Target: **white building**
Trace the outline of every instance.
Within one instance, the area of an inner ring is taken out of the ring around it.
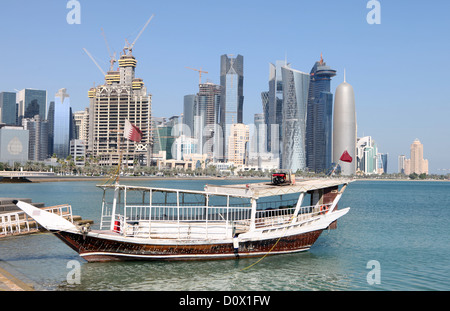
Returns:
[[[85,140],[75,139],[74,139],[70,141],[70,154],[76,166],[84,166],[85,164],[86,148],[86,144]]]
[[[358,171],[364,174],[377,174],[378,161],[377,155],[378,151],[377,146],[375,142],[371,136],[366,136],[361,138],[357,138],[356,151],[356,166]]]
[[[29,139],[29,131],[24,129],[22,126],[0,126],[0,162],[7,162],[11,165],[15,162],[25,163],[28,159]]]

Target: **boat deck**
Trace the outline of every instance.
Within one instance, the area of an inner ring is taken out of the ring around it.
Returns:
[[[205,195],[213,195],[229,197],[251,198],[256,199],[263,197],[282,195],[305,192],[337,186],[351,183],[353,179],[333,178],[323,178],[319,179],[300,179],[293,183],[289,183],[277,185],[268,182],[241,184],[217,185],[209,184],[205,185],[204,191],[194,190],[187,190],[168,188],[163,188],[139,186],[120,185],[116,184],[98,185],[98,187],[105,189],[110,188],[117,189],[125,189],[139,191],[146,191],[174,193],[187,193]]]
[[[322,179],[308,179],[298,180],[292,184],[287,183],[285,184],[275,185],[270,182],[229,185],[205,185],[205,192],[216,195],[226,195],[242,197],[248,197],[257,198],[281,195],[311,191],[350,183],[353,180],[347,179],[324,178]]]

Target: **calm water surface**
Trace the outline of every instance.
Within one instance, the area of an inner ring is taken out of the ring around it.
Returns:
[[[353,290],[450,290],[450,248],[448,240],[450,233],[450,182],[368,181],[357,181],[349,185],[339,204],[340,208],[351,207],[351,211],[338,222],[338,229],[323,233],[309,252],[296,254],[267,257],[246,271],[241,270],[255,263],[257,259],[195,262],[156,262],[88,263],[51,234],[41,234],[0,240],[0,266],[35,283],[38,290],[166,290],[170,291],[185,290]],[[80,215],[85,219],[93,219],[98,226],[100,220],[102,191],[94,186],[99,182],[57,182],[51,183],[17,184],[0,184],[0,197],[22,197],[32,198],[33,202],[43,202],[48,206],[67,203],[71,204],[75,215]],[[150,181],[132,181],[131,184],[201,190],[208,181],[200,180]],[[66,276],[73,268],[67,264],[73,259],[81,263],[81,285],[69,285]],[[369,285],[367,277],[373,268],[367,264],[374,259],[380,266],[380,284]],[[214,183],[233,183],[233,181],[214,181]]]

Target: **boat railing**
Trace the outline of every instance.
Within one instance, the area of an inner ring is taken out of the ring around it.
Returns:
[[[154,238],[158,237],[185,238],[195,238],[229,237],[249,230],[251,226],[251,207],[225,207],[203,206],[173,206],[157,205],[151,206],[145,205],[127,205],[123,214],[116,214],[114,221],[114,231],[127,236]],[[305,223],[327,213],[332,204],[318,204],[311,206],[293,207],[284,207],[276,209],[257,210],[255,217],[255,229],[279,228],[291,224]]]
[[[312,206],[304,206],[300,207],[296,214],[296,207],[283,208],[277,209],[270,209],[257,211],[256,215],[255,224],[256,228],[272,227],[276,227],[285,225],[293,223],[297,223],[303,221],[313,218],[317,216],[323,215],[328,212],[332,204],[319,204]]]
[[[230,221],[241,220],[250,218],[251,211],[251,207],[237,207],[233,206],[227,207],[205,206],[180,206],[154,205],[150,207],[143,205],[127,205],[126,210],[126,214],[128,221],[132,221],[149,220],[153,222],[160,221],[199,222]]]
[[[22,211],[15,211],[17,212],[5,213],[0,213],[0,236],[5,236],[19,234],[23,234],[38,231],[40,227],[38,223]],[[42,207],[41,210],[56,214],[65,218],[71,222],[73,222],[72,207],[69,205],[57,205],[59,206]]]
[[[155,205],[151,206],[141,205],[127,205],[123,214],[116,214],[114,221],[114,232],[127,236],[149,238],[163,238],[184,239],[188,238],[203,239],[228,238],[234,235],[237,230],[248,230],[248,228],[242,228],[243,224],[240,222],[251,218],[251,207],[225,207],[203,206],[169,206]]]

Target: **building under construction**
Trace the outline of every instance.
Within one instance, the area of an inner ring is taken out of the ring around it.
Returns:
[[[115,58],[111,58],[111,69],[105,74],[105,84],[89,89],[88,96],[90,101],[89,114],[88,149],[88,153],[97,159],[99,165],[118,165],[121,156],[124,166],[145,165],[150,165],[152,145],[152,128],[151,95],[147,93],[143,80],[135,77],[135,71],[137,64],[136,58],[132,54],[132,49],[135,43],[127,46],[118,60],[118,69],[114,70]],[[123,131],[127,119],[142,131],[142,141],[136,142],[124,138]]]

